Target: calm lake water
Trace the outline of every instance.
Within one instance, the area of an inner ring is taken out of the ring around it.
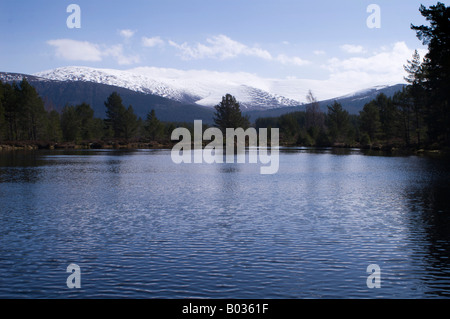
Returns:
[[[285,149],[280,154],[280,171],[274,175],[259,175],[259,164],[172,164],[169,150],[116,151],[48,151],[0,153],[0,298],[303,298],[438,298],[450,296],[450,171],[448,161],[415,156],[395,157],[366,155],[359,151]],[[67,289],[67,266],[73,262],[81,267],[81,289]],[[370,263],[381,267],[381,288],[369,289],[366,283]]]

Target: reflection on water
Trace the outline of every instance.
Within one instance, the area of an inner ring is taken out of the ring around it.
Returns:
[[[68,151],[0,152],[0,297],[77,298],[101,297],[164,298],[210,297],[215,298],[413,298],[450,296],[450,194],[448,161],[412,156],[383,156],[345,149],[327,149],[285,148],[280,151],[280,171],[273,175],[259,175],[259,164],[173,164],[168,150],[118,151]],[[79,264],[82,272],[82,289],[75,291],[66,288],[66,267],[71,263]],[[368,290],[366,269],[369,264],[381,265],[382,288]]]
[[[426,243],[424,257],[427,263],[426,268],[426,273],[421,278],[426,286],[432,288],[431,292],[441,296],[449,296],[450,286],[450,232],[449,203],[450,186],[447,179],[440,179],[446,175],[445,169],[435,171],[437,181],[420,187],[417,185],[412,185],[406,189],[406,194],[411,206],[410,217],[410,231],[413,235],[421,228]]]

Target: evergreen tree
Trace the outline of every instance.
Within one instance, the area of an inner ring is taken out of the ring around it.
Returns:
[[[413,103],[411,97],[407,88],[405,87],[402,91],[396,92],[393,97],[392,100],[394,107],[398,110],[399,118],[399,124],[401,134],[399,135],[403,136],[405,144],[408,145],[411,143],[411,127],[412,119],[413,111],[412,113],[413,106],[412,108]]]
[[[5,114],[5,110],[3,105],[4,95],[3,90],[4,92],[3,85],[3,84],[0,80],[0,141],[2,141],[4,137],[6,130]]]
[[[18,117],[19,112],[18,101],[18,93],[19,89],[15,83],[12,85],[5,83],[3,87],[3,105],[5,114],[4,115],[5,119],[6,139],[11,141],[18,140]]]
[[[99,118],[93,118],[92,122],[91,131],[91,138],[94,139],[101,139],[104,137],[105,131],[104,124],[104,120],[103,120]]]
[[[122,98],[120,96],[117,92],[113,92],[107,99],[105,103],[107,117],[105,121],[107,127],[111,130],[114,137],[119,138],[123,136],[124,123],[123,122],[123,117],[127,111],[122,102]]]
[[[379,109],[373,100],[365,105],[362,111],[360,111],[360,129],[362,134],[367,134],[371,142],[379,138],[380,133],[380,129],[381,125],[380,120]]]
[[[437,4],[428,8],[421,4],[420,11],[422,15],[431,24],[428,26],[417,26],[411,25],[411,27],[416,33],[418,38],[422,41],[424,45],[428,45],[428,52],[424,60],[423,69],[420,75],[424,79],[423,83],[427,96],[427,120],[429,135],[432,141],[441,143],[446,145],[450,145],[450,48],[450,7],[446,7],[444,3],[438,2]]]
[[[422,65],[420,56],[417,50],[417,48],[413,54],[412,59],[413,60],[407,60],[408,64],[403,66],[405,71],[407,72],[407,76],[405,77],[404,78],[406,82],[412,85],[415,84],[421,84]]]
[[[59,142],[62,140],[63,136],[62,130],[61,128],[60,115],[57,111],[53,110],[47,114],[48,119],[47,121],[46,138],[46,139],[53,142]]]
[[[171,139],[171,135],[172,133],[176,128],[175,124],[170,122],[165,124],[163,132],[164,136],[165,139],[169,140]]]
[[[77,119],[77,123],[79,123],[79,128],[78,132],[79,136],[82,140],[89,140],[93,138],[93,132],[94,128],[93,126],[94,114],[94,110],[88,104],[84,103],[76,106],[75,111]]]
[[[414,130],[416,134],[417,144],[420,145],[422,141],[422,137],[424,134],[423,118],[425,106],[426,94],[424,87],[424,73],[423,68],[420,57],[417,50],[415,50],[412,60],[407,61],[408,64],[403,67],[407,73],[405,79],[409,84],[407,88],[407,94],[412,98],[412,103],[402,104],[404,106],[409,104],[412,114],[412,122],[415,128]],[[403,99],[407,97],[402,96]]]
[[[381,136],[384,140],[388,140],[397,137],[397,111],[390,98],[388,98],[385,94],[381,93],[377,95],[374,101],[375,105],[379,108],[379,115],[381,132]]]
[[[328,124],[329,132],[332,142],[336,142],[341,143],[346,141],[347,139],[350,128],[350,124],[349,113],[343,109],[341,104],[335,101],[331,106],[328,106],[328,110],[327,119]]]
[[[282,129],[281,130],[281,134],[283,139],[287,142],[295,141],[297,140],[300,129],[299,123],[296,121],[295,117],[291,114],[286,114],[284,115],[283,115],[279,118],[277,126]]]
[[[80,128],[81,124],[80,121],[80,117],[78,116],[77,111],[75,106],[66,106],[63,110],[61,116],[61,125],[63,136],[64,141],[78,141],[81,139]]]
[[[223,132],[225,132],[227,128],[240,128],[247,129],[250,125],[249,116],[243,116],[240,109],[240,104],[237,102],[235,97],[229,94],[225,94],[227,95],[222,98],[222,102],[214,107],[216,111],[214,115],[214,121],[216,126]]]
[[[111,130],[115,138],[124,138],[128,140],[133,137],[137,130],[138,126],[137,116],[134,113],[133,107],[131,105],[127,108],[123,105],[122,100],[120,96],[117,92],[113,92],[108,98],[105,103],[107,118],[105,121],[107,128]]]
[[[43,101],[39,96],[35,88],[31,86],[25,78],[21,82],[18,92],[19,112],[19,126],[21,130],[20,139],[26,139],[35,141],[42,136],[42,134],[46,126],[46,113]]]
[[[123,114],[122,119],[121,137],[125,138],[127,140],[133,137],[137,131],[138,125],[137,117],[134,113],[133,107],[130,105]]]
[[[144,126],[146,134],[146,137],[149,138],[154,141],[159,137],[162,132],[164,128],[161,122],[157,119],[155,111],[152,109],[147,115],[146,121]]]

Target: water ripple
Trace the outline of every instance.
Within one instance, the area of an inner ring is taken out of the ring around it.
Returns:
[[[315,153],[302,150],[281,152],[279,174],[260,176],[258,167],[253,165],[174,165],[168,151],[113,152],[70,152],[58,154],[43,152],[27,161],[26,157],[4,160],[0,166],[0,268],[1,274],[0,297],[5,298],[348,298],[409,298],[448,297],[450,293],[450,248],[449,169],[445,163],[424,158],[365,156],[355,150],[350,155],[340,156],[327,151]],[[66,268],[71,262],[81,266],[82,289],[75,291],[66,288]],[[382,289],[373,290],[366,288],[367,266],[376,263],[382,269]]]

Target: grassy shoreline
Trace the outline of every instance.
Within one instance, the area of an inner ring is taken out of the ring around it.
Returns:
[[[135,141],[111,140],[109,141],[84,141],[79,143],[71,142],[58,143],[50,142],[34,142],[28,141],[6,142],[0,142],[0,152],[17,151],[56,150],[83,150],[90,149],[95,150],[108,149],[115,150],[152,149],[171,149],[178,142],[166,141]],[[339,144],[317,147],[285,143],[280,143],[280,147],[307,147],[313,149],[322,149],[326,148],[347,150],[352,149],[359,149],[365,151],[372,151],[397,155],[419,155],[442,156],[450,156],[450,149],[446,149],[419,147],[410,147],[387,144],[359,145],[351,145]]]
[[[88,141],[79,143],[69,142],[59,143],[37,142],[29,143],[31,142],[6,142],[0,143],[0,151],[34,150],[62,150],[85,149],[147,149],[168,148],[172,148],[174,144],[173,143],[159,142],[154,141],[150,142],[142,142],[134,141],[130,142],[122,141]]]

